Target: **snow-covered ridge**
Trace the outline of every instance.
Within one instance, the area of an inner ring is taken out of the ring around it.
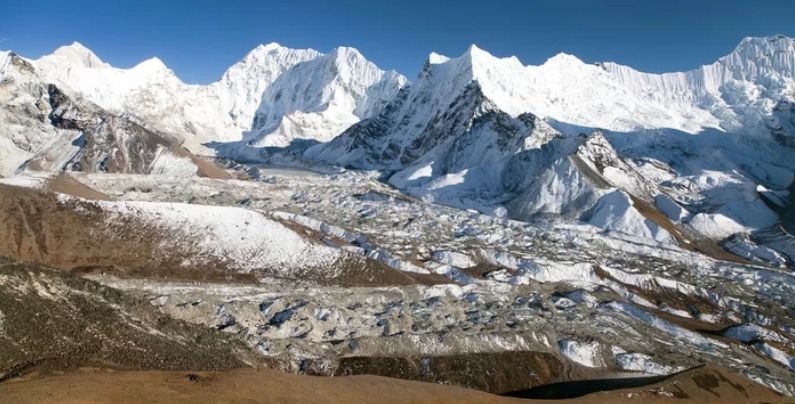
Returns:
[[[318,148],[307,155],[328,161],[369,167],[395,167],[390,161],[402,151],[424,142],[422,130],[438,124],[439,119],[465,100],[477,95],[483,99],[467,101],[492,111],[500,111],[516,117],[528,112],[545,120],[561,131],[604,129],[616,132],[633,132],[656,129],[676,130],[694,135],[710,128],[722,131],[752,128],[756,132],[764,128],[763,119],[782,98],[793,97],[795,86],[793,70],[795,63],[795,49],[790,38],[776,37],[746,39],[732,53],[713,64],[690,72],[658,74],[640,73],[630,68],[612,63],[587,64],[571,55],[559,54],[540,66],[524,66],[516,57],[498,58],[472,44],[461,57],[451,58],[434,53],[430,55],[415,84],[382,109],[377,123],[364,130],[379,138],[378,150],[372,150],[368,159],[352,148],[349,143]],[[380,141],[384,134],[391,131],[389,142]],[[478,106],[464,108],[477,113]]]
[[[179,136],[192,152],[214,153],[204,145],[210,142],[237,141],[254,137],[263,145],[282,144],[294,138],[330,139],[351,124],[369,116],[373,109],[390,99],[408,80],[394,72],[384,72],[368,61],[355,49],[342,47],[326,55],[311,49],[289,49],[274,43],[258,46],[226,71],[219,81],[206,85],[186,85],[159,58],[151,58],[129,69],[114,68],[103,62],[92,52],[79,43],[73,43],[33,62],[44,74],[47,79],[73,89],[82,96],[110,111],[128,113],[137,116],[156,128]],[[279,140],[269,142],[261,140],[272,132]],[[292,69],[304,63],[311,64],[298,70]]]
[[[396,171],[388,182],[414,196],[433,202],[526,220],[542,215],[589,220],[587,213],[605,193],[620,189],[613,199],[603,199],[601,209],[610,219],[594,221],[602,228],[632,233],[640,237],[671,241],[667,232],[640,215],[621,191],[644,202],[645,215],[654,215],[656,200],[675,201],[664,206],[672,218],[711,238],[721,238],[737,232],[748,232],[770,226],[776,219],[756,195],[757,184],[781,189],[789,184],[795,166],[780,145],[790,140],[786,98],[793,98],[795,53],[791,38],[776,37],[745,39],[735,51],[715,63],[690,72],[659,74],[642,73],[613,63],[588,64],[569,54],[558,54],[539,66],[524,66],[516,57],[498,58],[473,45],[456,59],[431,53],[414,84],[400,92],[377,116],[355,125],[329,143],[308,148],[305,157],[358,168]],[[721,230],[716,220],[707,220],[718,213],[734,226]],[[576,135],[593,132],[603,128],[603,132],[582,142]]]
[[[330,140],[353,124],[372,115],[389,100],[407,83],[406,79],[392,72],[385,72],[369,61],[355,48],[340,47],[327,54],[293,66],[273,81],[262,95],[262,101],[256,112],[252,129],[251,142],[257,146],[287,146],[295,138],[316,140],[322,142]]]
[[[795,87],[795,41],[791,38],[780,35],[761,38],[744,38],[733,52],[719,59],[715,63],[687,72],[656,74],[639,72],[629,67],[611,63],[603,63],[603,68],[611,77],[636,89],[648,99],[658,102],[705,110],[718,119],[724,121],[719,127],[729,130],[734,129],[737,125],[748,124],[747,120],[754,118],[750,110],[770,109],[781,99],[792,99]]]
[[[22,170],[127,172],[144,174],[155,173],[182,176],[205,175],[193,155],[176,145],[171,136],[150,128],[148,124],[126,113],[110,112],[79,96],[65,86],[50,84],[33,64],[12,53],[6,53],[2,63],[2,80],[0,86],[0,175],[9,176]],[[79,47],[76,52],[66,53],[79,63],[93,64],[96,71],[110,70]],[[218,169],[219,176],[225,175]]]
[[[734,51],[714,63],[691,71],[659,74],[641,73],[629,67],[613,63],[587,64],[574,56],[563,53],[556,55],[539,66],[525,66],[515,57],[497,58],[473,45],[460,57],[454,59],[432,53],[419,79],[425,78],[430,67],[447,65],[447,70],[461,72],[464,78],[479,82],[484,94],[502,110],[514,116],[528,112],[566,124],[624,132],[655,128],[671,128],[695,134],[705,128],[733,129],[753,118],[747,108],[769,108],[782,97],[792,98],[795,90],[795,46],[792,39],[779,35],[762,38],[745,38]],[[446,86],[461,86],[459,82],[451,81]]]

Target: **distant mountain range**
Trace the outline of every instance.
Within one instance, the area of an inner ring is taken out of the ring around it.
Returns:
[[[795,261],[795,243],[779,234],[790,226],[786,212],[792,208],[795,141],[795,40],[780,35],[745,39],[728,55],[690,72],[651,74],[613,63],[587,63],[563,53],[538,66],[524,66],[516,57],[497,58],[473,45],[457,59],[431,53],[414,84],[398,73],[382,71],[353,48],[340,47],[326,54],[309,49],[295,50],[272,44],[259,46],[226,71],[219,81],[208,85],[186,85],[156,57],[129,69],[113,68],[77,42],[34,61],[8,52],[0,53],[0,167],[5,177],[23,169],[125,172],[178,176],[209,175],[198,155],[257,162],[278,153],[355,169],[380,170],[387,181],[411,195],[430,201],[519,220],[580,220],[610,231],[662,243],[688,243],[701,238],[720,241],[739,233],[749,235],[739,253],[755,260]]]

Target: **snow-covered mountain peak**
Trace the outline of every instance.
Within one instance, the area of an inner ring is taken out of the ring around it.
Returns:
[[[362,70],[366,74],[373,72],[380,72],[377,66],[366,59],[357,49],[349,47],[339,47],[334,49],[328,54],[317,60],[323,60],[321,64],[326,68],[332,68],[332,66],[337,70],[338,78],[345,81],[353,79],[350,75],[354,73],[354,70]]]
[[[450,60],[450,57],[436,53],[437,52],[433,52],[428,56],[427,63],[428,64],[441,64],[446,62]]]
[[[549,59],[542,65],[548,67],[573,66],[577,66],[586,64],[581,60],[573,55],[561,52]]]
[[[488,74],[497,68],[515,70],[522,70],[524,67],[517,57],[513,56],[501,58],[494,55],[472,44],[467,50],[459,59],[472,65],[476,80],[481,80],[488,78]]]
[[[266,44],[261,44],[256,47],[255,50],[259,52],[270,52],[276,50],[276,51],[281,50],[288,49],[276,42],[271,42]]]
[[[146,74],[169,73],[172,71],[157,57],[153,57],[148,59],[141,62],[132,68],[134,71]]]
[[[297,139],[310,139],[326,142],[360,119],[368,117],[389,100],[408,82],[404,77],[393,72],[385,72],[369,61],[355,48],[339,47],[329,53],[295,65],[279,76],[263,93],[259,108],[256,113],[249,140],[254,146],[287,146]]]
[[[516,57],[498,58],[472,44],[460,57],[451,58],[435,53],[431,53],[418,77],[418,86],[426,88],[449,101],[458,96],[473,83],[486,93],[494,93],[489,91],[490,88],[508,86],[510,81],[526,69]]]
[[[765,37],[746,37],[742,39],[735,49],[733,53],[739,53],[744,54],[750,50],[757,52],[760,50],[764,51],[773,52],[787,51],[791,52],[795,51],[795,39],[779,34]]]
[[[107,68],[111,66],[104,62],[92,51],[77,41],[72,44],[60,47],[51,54],[42,57],[38,61],[48,63],[89,68]]]
[[[771,76],[790,78],[795,77],[795,41],[791,38],[781,35],[765,37],[745,37],[730,54],[719,59],[715,64],[724,66],[731,74],[733,79],[738,80],[756,81]]]
[[[253,49],[242,59],[230,67],[224,74],[221,81],[233,81],[238,80],[245,76],[255,75],[260,78],[270,82],[279,74],[288,68],[298,63],[316,58],[323,54],[313,49],[291,49],[283,47],[275,43],[270,43],[266,45],[260,45]]]
[[[340,46],[332,50],[329,54],[335,55],[338,60],[344,60],[365,59],[364,57],[358,49],[351,47],[344,46]]]
[[[472,43],[467,49],[463,55],[470,57],[473,61],[481,58],[485,58],[494,57],[490,53],[480,48],[476,44]]]

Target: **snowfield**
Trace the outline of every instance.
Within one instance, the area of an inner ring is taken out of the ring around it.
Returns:
[[[131,220],[141,224],[163,228],[188,243],[193,243],[198,252],[221,261],[231,261],[234,266],[249,271],[261,268],[278,268],[280,273],[287,276],[297,269],[326,267],[330,272],[334,270],[333,263],[340,258],[340,251],[326,246],[309,242],[304,238],[260,213],[240,208],[149,202],[93,202],[97,206],[109,214],[108,221]]]

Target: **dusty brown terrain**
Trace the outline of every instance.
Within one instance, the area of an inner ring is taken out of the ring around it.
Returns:
[[[0,382],[29,374],[45,374],[88,366],[133,370],[148,369],[198,369],[209,370],[230,369],[261,363],[261,357],[253,354],[246,345],[228,335],[200,325],[189,324],[169,317],[159,312],[150,305],[126,295],[119,291],[79,277],[33,265],[0,259]]]
[[[229,268],[227,263],[207,258],[192,266],[184,265],[186,256],[195,258],[189,248],[184,245],[181,235],[168,233],[161,229],[146,226],[125,217],[110,220],[105,212],[90,203],[78,200],[59,202],[54,191],[91,200],[107,200],[111,198],[84,185],[64,173],[46,182],[47,191],[0,184],[0,255],[22,261],[38,263],[57,268],[75,270],[81,273],[104,272],[123,277],[254,283],[260,275],[269,275],[268,268],[263,268],[258,274],[239,272]],[[302,279],[311,279],[319,284],[347,286],[396,285],[447,283],[447,279],[437,275],[408,274],[391,268],[374,260],[350,256],[339,263],[340,275],[331,278],[323,268],[312,274],[300,274]]]
[[[46,185],[48,190],[55,192],[74,196],[91,200],[112,200],[112,198],[83,184],[75,179],[71,176],[65,173],[61,173],[53,178],[48,180]]]
[[[240,368],[269,365],[240,342],[210,328],[173,320],[141,301],[75,275],[82,272],[105,271],[136,278],[161,277],[241,282],[257,281],[250,275],[230,275],[213,267],[184,270],[177,264],[182,257],[159,253],[159,235],[137,228],[134,223],[120,223],[125,233],[108,233],[102,213],[85,203],[78,210],[48,192],[0,185],[0,254],[74,270],[70,272],[53,270],[30,264],[0,260],[0,402],[130,402],[450,402],[509,402],[517,399],[496,396],[480,391],[442,385],[449,384],[500,393],[531,394],[530,385],[556,394],[578,392],[576,402],[682,402],[789,402],[783,397],[744,378],[711,366],[686,372],[666,380],[655,379],[652,385],[615,390],[628,385],[623,381],[591,381],[549,386],[556,381],[592,379],[598,375],[573,372],[553,356],[534,352],[418,358],[342,358],[336,377],[328,378],[292,375],[265,369]],[[94,199],[110,199],[63,174],[47,182],[48,190]],[[383,282],[390,269],[352,263],[347,277],[352,283]],[[402,380],[372,375],[398,377]]]
[[[598,403],[602,402],[623,403],[654,402],[685,402],[708,403],[791,403],[795,402],[791,397],[785,397],[767,388],[744,377],[717,367],[708,365],[679,373],[659,382],[639,387],[598,392],[573,400],[577,402]]]
[[[0,255],[29,262],[35,262],[54,267],[66,269],[83,268],[130,268],[156,266],[165,270],[179,268],[179,259],[158,252],[159,237],[146,229],[141,229],[133,223],[118,223],[122,227],[126,226],[126,232],[118,234],[106,223],[102,212],[89,204],[81,204],[81,212],[76,212],[77,202],[59,203],[55,195],[39,190],[0,185]],[[51,182],[50,186],[79,195],[94,194],[92,190],[82,188],[69,180],[61,178]]]
[[[213,162],[205,160],[191,153],[183,147],[174,147],[170,150],[177,156],[190,158],[193,163],[198,167],[197,176],[216,179],[233,179],[232,175],[219,165]]]
[[[428,383],[406,381],[375,376],[357,376],[328,378],[287,374],[276,371],[245,369],[220,372],[120,372],[91,369],[83,369],[78,372],[52,377],[0,383],[0,396],[4,402],[25,403],[127,403],[132,404],[170,402],[215,403],[497,403],[523,403],[540,401],[497,396],[473,390]],[[569,400],[542,401],[547,402],[600,403],[688,403],[784,403],[792,401],[745,379],[716,368],[705,367],[685,372],[660,383],[636,388],[597,393]]]
[[[363,375],[374,375],[439,384],[453,385],[498,394],[509,392],[563,380],[580,379],[594,377],[605,372],[581,368],[575,368],[549,353],[522,351],[506,352],[462,354],[420,358],[414,357],[403,358],[389,357],[347,357],[339,359],[339,365],[334,376]]]

